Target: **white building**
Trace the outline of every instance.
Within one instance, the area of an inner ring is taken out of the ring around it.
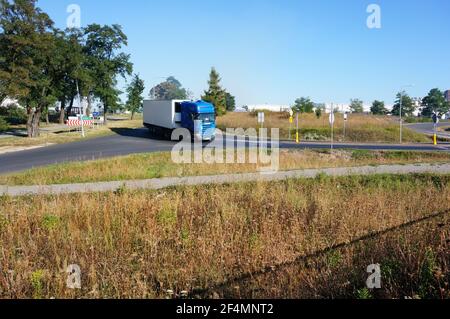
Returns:
[[[275,112],[289,112],[290,109],[291,111],[291,107],[287,105],[283,105],[263,104],[256,104],[254,105],[248,105],[248,111],[250,112],[257,111],[261,111],[265,110]]]
[[[14,99],[6,98],[6,99],[2,101],[0,107],[6,107],[15,105],[16,106],[21,106],[18,103],[18,101]]]

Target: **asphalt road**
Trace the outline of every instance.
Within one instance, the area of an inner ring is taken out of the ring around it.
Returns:
[[[176,142],[152,139],[147,130],[144,128],[140,129],[126,129],[118,131],[114,135],[77,142],[57,145],[36,149],[4,154],[0,156],[0,174],[20,171],[36,167],[60,163],[78,161],[84,161],[117,156],[141,153],[165,151],[171,151]],[[438,147],[431,145],[411,145],[373,144],[342,144],[341,143],[333,145],[337,149],[387,150],[433,151],[450,151],[450,145],[441,145]],[[297,144],[290,142],[280,142],[280,148],[287,149],[319,149],[330,148],[330,143],[305,143]]]
[[[416,123],[414,124],[406,124],[405,126],[417,132],[422,133],[428,135],[433,135],[434,133],[434,123]],[[450,139],[450,132],[442,132],[438,131],[437,135],[440,137]],[[446,121],[442,122],[441,122],[436,126],[441,127],[450,127],[450,122]]]

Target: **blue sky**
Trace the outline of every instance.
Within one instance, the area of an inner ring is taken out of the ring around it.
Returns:
[[[65,10],[69,4],[78,4],[81,8],[81,26],[92,23],[107,24],[120,23],[130,40],[126,51],[131,54],[135,72],[139,73],[146,83],[146,93],[165,76],[174,75],[198,98],[205,88],[211,66],[215,66],[221,75],[224,87],[236,96],[238,106],[257,103],[291,104],[297,97],[308,96],[318,102],[348,103],[351,98],[361,98],[368,104],[375,99],[385,100],[387,104],[392,104],[396,93],[403,85],[414,84],[408,91],[412,96],[424,96],[431,88],[450,89],[450,1],[446,0],[258,0],[39,0],[38,5],[48,13],[59,27],[64,28],[68,15]],[[368,5],[373,3],[380,5],[382,29],[369,29],[366,24]]]

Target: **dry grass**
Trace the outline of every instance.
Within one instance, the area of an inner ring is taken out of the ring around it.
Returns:
[[[0,185],[39,185],[94,182],[99,181],[115,181],[139,179],[149,179],[153,178],[227,174],[253,172],[258,171],[258,164],[176,164],[172,161],[170,153],[151,153],[149,154],[140,154],[101,160],[54,165],[46,167],[33,169],[20,173],[0,176]],[[385,151],[335,151],[331,153],[327,150],[316,151],[312,150],[280,150],[280,170],[307,169],[341,167],[349,167],[367,165],[375,165],[421,163],[442,163],[450,161],[450,154],[434,152],[433,153],[419,152]]]
[[[300,260],[257,274],[252,274],[251,278],[239,278],[222,286],[201,293],[203,297],[216,296],[235,299],[244,297],[258,299],[263,298],[328,298],[387,299],[394,298],[421,299],[425,298],[446,299],[450,298],[449,275],[450,262],[449,257],[450,241],[450,214],[379,236],[330,251],[324,252],[317,256]],[[365,283],[368,277],[367,267],[372,264],[381,264],[381,281],[382,289],[367,289]]]
[[[26,137],[13,137],[0,139],[0,147],[22,147],[39,145],[50,144],[57,144],[73,142],[83,140],[81,133],[76,131],[56,133],[42,131],[40,137],[31,139]],[[123,128],[139,128],[143,126],[142,119],[138,118],[132,121],[130,120],[123,120],[109,121],[107,126],[100,126],[93,129],[86,129],[84,139],[104,136],[112,134],[114,129]]]
[[[351,114],[347,125],[345,142],[366,142],[399,143],[399,126],[395,119],[385,116],[378,116],[358,114]],[[307,140],[329,140],[331,137],[331,132],[327,114],[318,119],[314,114],[302,114],[300,117],[300,134],[302,139]],[[224,130],[226,128],[253,128],[258,127],[257,120],[257,115],[254,113],[229,113],[224,116],[218,118],[218,127]],[[288,138],[289,134],[289,114],[266,112],[265,123],[265,127],[270,128],[279,128],[281,137]],[[430,142],[430,139],[422,134],[413,131],[405,127],[404,130],[404,142]],[[344,122],[342,114],[336,114],[335,131],[335,139],[338,141],[344,141]],[[292,126],[292,137],[295,133],[295,122]]]
[[[335,179],[322,177],[312,180],[289,180],[284,182],[260,183],[168,189],[163,191],[128,192],[124,189],[115,193],[42,197],[0,198],[0,297],[5,298],[130,298],[167,297],[167,290],[192,292],[265,267],[292,261],[298,256],[317,251],[336,243],[345,242],[370,232],[382,230],[450,207],[450,176],[408,175],[397,176],[348,177]],[[448,297],[449,262],[448,257],[448,230],[439,233],[425,225],[407,237],[400,235],[393,241],[386,238],[377,243],[373,255],[369,255],[373,246],[364,246],[366,259],[359,260],[357,250],[343,254],[342,268],[336,277],[332,276],[329,268],[341,259],[316,269],[326,277],[295,272],[281,276],[278,281],[261,282],[250,291],[243,290],[239,297],[250,297],[260,291],[272,292],[260,296],[284,297],[308,295],[311,291],[315,292],[311,297],[356,297],[353,293],[365,285],[358,278],[361,264],[398,262],[392,272],[394,283],[383,281],[383,297],[402,298],[406,289],[408,296],[433,297]],[[66,288],[67,276],[64,272],[68,264],[79,264],[82,271],[82,289],[75,291]],[[306,280],[309,286],[295,286]],[[352,266],[352,259],[360,261]],[[433,241],[428,238],[441,235]],[[426,255],[422,250],[426,246]]]

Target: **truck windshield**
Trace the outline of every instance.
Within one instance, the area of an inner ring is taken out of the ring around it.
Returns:
[[[213,122],[215,118],[215,114],[211,113],[207,113],[209,114],[196,114],[194,118],[196,119],[194,120],[201,120],[205,122]]]

